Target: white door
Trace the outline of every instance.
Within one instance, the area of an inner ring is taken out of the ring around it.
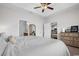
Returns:
[[[47,38],[51,38],[51,24],[49,23],[45,24],[44,25],[44,37]]]

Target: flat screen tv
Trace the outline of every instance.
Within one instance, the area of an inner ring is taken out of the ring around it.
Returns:
[[[71,32],[78,32],[78,26],[71,26]]]

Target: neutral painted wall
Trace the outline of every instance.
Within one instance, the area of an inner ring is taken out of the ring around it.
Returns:
[[[51,15],[46,18],[48,20],[46,21],[45,22],[45,23],[49,23],[56,22],[58,23],[58,32],[60,32],[64,29],[65,29],[70,26],[75,25],[79,25],[79,4],[76,5],[71,7],[61,11],[62,12],[58,12],[52,15]]]
[[[13,35],[17,36],[19,33],[18,34],[19,30],[18,32],[19,21],[18,23],[19,20],[17,14],[13,11],[9,9],[2,6],[0,6],[0,34],[2,32],[6,32],[8,36],[9,35]]]
[[[6,5],[0,5],[0,32],[5,32],[9,35],[13,35],[18,36],[19,34],[19,20],[23,20],[27,21],[28,24],[35,24],[36,26],[36,35],[39,36],[43,36],[43,18],[40,16],[31,12],[29,12],[23,9],[17,7],[11,6],[6,7]]]

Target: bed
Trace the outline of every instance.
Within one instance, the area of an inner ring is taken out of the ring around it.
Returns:
[[[49,39],[40,37],[30,36],[26,37],[28,36],[23,37],[25,36],[21,37],[16,37],[16,42],[17,43],[13,44],[10,42],[5,43],[5,46],[2,48],[0,46],[0,51],[2,49],[2,51],[0,53],[1,56],[70,56],[70,55],[69,51],[67,47],[62,41],[57,39],[58,40],[54,39]]]

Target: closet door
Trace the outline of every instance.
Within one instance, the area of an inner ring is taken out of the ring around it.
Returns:
[[[45,25],[44,23],[44,37],[47,38],[51,38],[51,27],[50,23],[46,23]]]

